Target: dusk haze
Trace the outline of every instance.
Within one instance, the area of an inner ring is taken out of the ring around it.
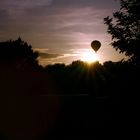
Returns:
[[[19,37],[19,36],[33,46],[33,49],[40,52],[40,64],[45,65],[55,63],[62,63],[69,64],[75,60],[82,60],[83,57],[88,54],[92,54],[95,55],[90,45],[93,40],[98,40],[102,43],[102,47],[98,52],[95,57],[102,63],[111,59],[113,61],[118,61],[124,58],[124,55],[120,54],[113,49],[110,45],[111,41],[111,36],[107,34],[107,29],[104,23],[103,18],[109,15],[113,12],[119,9],[119,2],[115,0],[105,0],[105,2],[101,0],[19,0],[1,0],[0,3],[0,41],[4,41],[8,39],[15,39]]]

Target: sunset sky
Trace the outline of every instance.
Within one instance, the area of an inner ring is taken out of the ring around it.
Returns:
[[[115,61],[121,60],[124,56],[115,51],[109,44],[111,43],[111,36],[107,34],[107,27],[104,23],[103,18],[107,16],[111,16],[113,12],[119,9],[119,4],[117,0],[55,0],[0,0],[0,41],[3,41],[11,39],[17,39],[19,36],[25,41],[32,45],[33,49],[34,49],[40,52],[40,63],[44,65],[51,63],[64,63],[68,64],[75,60],[83,59],[87,55],[89,56],[93,54],[93,59],[95,58],[95,54],[90,45],[92,40],[98,40],[103,44],[99,50],[96,55],[97,58],[101,63],[108,60]]]

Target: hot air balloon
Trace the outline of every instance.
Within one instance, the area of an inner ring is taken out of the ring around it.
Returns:
[[[97,52],[101,46],[101,42],[97,40],[95,40],[91,42],[91,46],[94,51]]]

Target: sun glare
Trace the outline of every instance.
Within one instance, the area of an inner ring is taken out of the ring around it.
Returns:
[[[99,60],[99,59],[96,53],[90,52],[86,52],[82,54],[81,59],[83,61],[88,62],[86,63],[91,63]]]

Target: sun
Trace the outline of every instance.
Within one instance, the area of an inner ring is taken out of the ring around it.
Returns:
[[[84,52],[81,57],[81,60],[87,62],[87,63],[91,63],[99,60],[98,55],[96,53],[90,52]]]

